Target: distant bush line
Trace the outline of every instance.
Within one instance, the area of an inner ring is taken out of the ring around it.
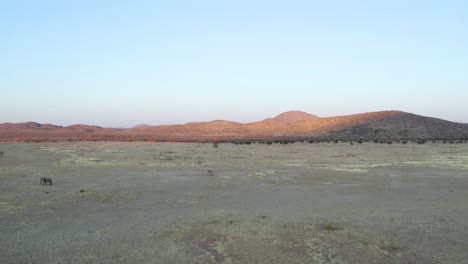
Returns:
[[[358,145],[366,143],[383,144],[418,144],[420,145],[428,143],[435,144],[465,144],[468,142],[468,138],[460,139],[436,138],[414,138],[392,139],[347,139],[327,138],[323,137],[319,138],[295,138],[288,137],[265,139],[233,139],[203,138],[195,138],[190,140],[186,139],[172,138],[160,138],[149,136],[106,136],[95,135],[87,137],[83,136],[57,138],[48,138],[44,137],[32,138],[26,137],[4,138],[0,138],[0,142],[44,143],[65,142],[153,142],[165,142],[198,143],[212,143],[214,148],[217,148],[219,143],[230,143],[238,145],[262,144],[269,145],[277,144],[284,145],[299,143],[304,143],[315,144],[322,143],[341,144]]]

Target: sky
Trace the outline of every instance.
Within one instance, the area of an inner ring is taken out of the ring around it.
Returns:
[[[81,123],[112,127],[129,127],[142,123],[156,125],[220,119],[242,122],[251,122],[274,116],[288,110],[300,110],[323,117],[383,110],[399,110],[468,124],[468,1],[407,1],[341,0],[319,1],[307,0],[269,1],[239,0],[147,1],[91,0],[69,1],[16,1],[0,0],[0,123],[33,121],[61,125]]]

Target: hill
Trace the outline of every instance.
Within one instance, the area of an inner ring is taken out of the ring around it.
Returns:
[[[307,139],[311,138],[322,139],[468,139],[468,125],[399,111],[383,111],[322,118],[300,111],[289,111],[272,118],[250,123],[240,123],[223,120],[217,120],[210,122],[193,122],[182,125],[151,126],[147,125],[126,129],[107,128],[85,125],[75,125],[64,127],[47,124],[45,125],[33,122],[15,124],[9,123],[0,124],[0,141],[33,141],[80,140],[143,141],[177,141],[186,142],[227,141],[253,139],[260,140],[280,139],[284,138]]]
[[[307,120],[316,119],[320,117],[301,111],[289,111],[278,115],[275,117],[273,119],[279,122],[287,124],[290,124],[305,120]]]

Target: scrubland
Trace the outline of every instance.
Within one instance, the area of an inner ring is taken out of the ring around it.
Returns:
[[[212,144],[158,143],[80,142],[37,144],[3,143],[0,147],[4,154],[0,161],[0,252],[2,263],[467,263],[468,252],[468,145],[432,143],[420,144],[334,144],[330,143],[259,144],[239,145],[222,143],[215,149]],[[44,176],[53,178],[53,185],[41,186],[38,181]]]

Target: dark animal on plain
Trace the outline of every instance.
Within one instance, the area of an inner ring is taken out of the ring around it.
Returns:
[[[41,177],[40,182],[41,185],[45,185],[50,184],[48,185],[53,185],[52,183],[52,179],[49,177]]]
[[[214,176],[214,173],[210,170],[208,170],[208,174],[211,176]]]
[[[0,151],[0,158],[2,158],[4,154],[4,151]]]

